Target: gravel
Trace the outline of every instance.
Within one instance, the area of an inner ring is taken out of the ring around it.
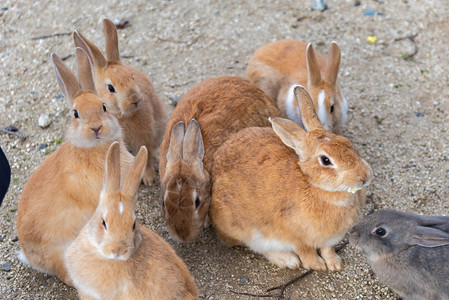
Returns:
[[[130,21],[119,32],[119,43],[123,61],[140,69],[149,75],[158,93],[168,107],[197,83],[207,78],[228,75],[244,75],[246,63],[257,48],[268,42],[288,38],[312,42],[318,51],[325,54],[331,41],[336,40],[343,51],[339,79],[349,105],[349,120],[343,132],[373,168],[375,177],[368,190],[366,213],[375,203],[376,208],[391,208],[423,214],[448,215],[449,149],[449,66],[447,62],[449,27],[449,4],[445,1],[421,0],[377,1],[327,0],[328,9],[323,12],[311,10],[311,1],[251,1],[251,5],[241,1],[122,1],[55,1],[7,0],[2,2],[0,13],[0,128],[11,126],[18,129],[11,134],[0,132],[0,144],[9,159],[12,169],[11,186],[0,210],[0,262],[11,271],[0,271],[0,299],[76,299],[76,291],[53,277],[36,271],[18,261],[16,253],[19,249],[16,227],[16,212],[22,189],[37,166],[62,143],[69,116],[68,103],[59,90],[49,57],[52,52],[64,57],[69,67],[74,69],[74,48],[70,32],[77,29],[104,50],[102,18]],[[159,187],[140,187],[138,217],[143,223],[167,240],[187,264],[199,288],[201,299],[250,299],[230,292],[264,293],[267,288],[283,284],[305,271],[278,269],[261,256],[243,248],[230,248],[220,242],[212,229],[206,229],[194,243],[180,244],[171,239],[160,213]],[[341,273],[315,272],[289,287],[284,294],[292,299],[397,299],[389,288],[380,283],[361,254],[349,245],[341,253],[345,267]],[[46,129],[37,126],[40,114],[51,116],[52,121]],[[374,45],[367,42],[368,35],[378,37]],[[365,10],[375,10],[373,16],[364,15]]]

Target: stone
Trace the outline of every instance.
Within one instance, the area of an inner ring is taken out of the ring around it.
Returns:
[[[47,115],[45,114],[41,114],[38,120],[38,125],[42,128],[47,128],[52,122],[51,118]]]
[[[1,266],[3,271],[8,272],[11,270],[12,263],[10,262],[3,262]]]
[[[325,1],[323,0],[314,0],[311,5],[311,9],[314,10],[325,11],[327,9],[327,5]]]

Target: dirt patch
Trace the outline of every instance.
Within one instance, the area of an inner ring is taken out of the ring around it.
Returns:
[[[318,51],[326,55],[330,41],[337,41],[343,53],[339,79],[349,105],[349,120],[344,129],[344,133],[373,168],[375,178],[368,190],[369,197],[381,207],[427,214],[448,214],[449,148],[449,66],[447,62],[449,27],[447,20],[449,4],[444,1],[421,0],[375,1],[362,0],[360,6],[355,6],[353,0],[327,0],[329,9],[323,12],[310,11],[311,1],[251,1],[251,5],[236,1],[110,1],[106,3],[87,1],[44,1],[19,0],[2,2],[0,13],[0,62],[1,66],[0,127],[15,126],[26,139],[0,133],[0,143],[12,166],[12,180],[10,189],[0,210],[0,262],[12,262],[10,272],[0,270],[0,299],[76,299],[76,291],[53,277],[34,271],[18,261],[15,255],[20,246],[16,239],[16,211],[21,192],[32,172],[63,140],[69,116],[68,101],[61,97],[50,61],[51,51],[65,58],[74,52],[72,37],[65,34],[77,29],[103,49],[102,18],[127,19],[130,25],[119,31],[119,42],[123,61],[139,68],[150,76],[159,95],[167,104],[186,93],[193,85],[207,78],[228,75],[244,75],[246,63],[257,47],[275,40],[289,38],[312,42]],[[244,248],[229,248],[220,242],[212,229],[206,229],[194,243],[180,244],[170,238],[159,210],[159,187],[141,187],[137,216],[143,223],[168,240],[187,264],[198,286],[202,299],[246,299],[250,297],[234,295],[231,290],[261,294],[268,288],[288,281],[305,271],[280,270],[262,257]],[[285,294],[292,299],[395,299],[390,290],[378,282],[363,257],[349,245],[341,252],[345,268],[341,273],[316,272],[289,287]],[[45,129],[38,127],[38,119],[43,112],[50,116],[51,124]],[[74,56],[69,56],[65,62],[74,70]],[[366,36],[378,36],[375,44],[368,44]],[[375,9],[375,16],[363,15],[366,9]],[[47,38],[32,38],[57,34]],[[369,202],[365,211],[373,206]]]

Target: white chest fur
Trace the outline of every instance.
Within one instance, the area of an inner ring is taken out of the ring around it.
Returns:
[[[255,252],[260,253],[272,252],[289,251],[295,251],[296,247],[292,244],[285,242],[275,238],[267,238],[256,228],[252,230],[252,234],[250,238],[244,241],[249,248]]]

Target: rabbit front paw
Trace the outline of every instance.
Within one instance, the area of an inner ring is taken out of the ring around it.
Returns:
[[[300,261],[297,255],[293,252],[280,251],[278,252],[268,252],[264,253],[265,257],[272,263],[276,265],[281,268],[298,269],[300,265]]]

